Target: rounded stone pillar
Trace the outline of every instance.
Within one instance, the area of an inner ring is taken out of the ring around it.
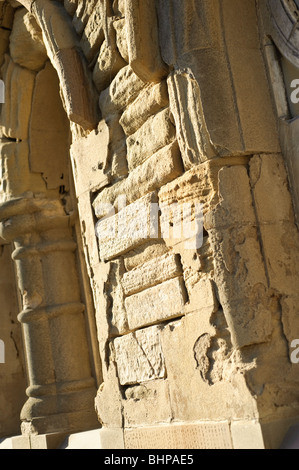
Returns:
[[[95,384],[91,373],[84,315],[84,306],[81,302],[79,282],[76,270],[76,260],[75,256],[76,244],[73,239],[70,215],[66,215],[59,200],[32,198],[17,198],[4,203],[0,206],[0,234],[5,240],[14,242],[15,248],[12,256],[16,263],[19,290],[22,298],[23,308],[18,317],[23,327],[24,341],[29,383],[26,393],[29,397],[21,412],[22,432],[43,434],[57,432],[73,432],[92,428],[98,425],[94,410]]]

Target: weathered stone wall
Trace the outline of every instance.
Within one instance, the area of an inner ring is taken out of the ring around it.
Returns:
[[[97,344],[101,360],[101,383],[95,399],[95,408],[98,421],[113,439],[105,445],[113,447],[115,441],[128,448],[208,447],[277,447],[289,423],[298,418],[298,366],[290,361],[291,341],[299,335],[298,313],[298,233],[283,155],[281,151],[275,109],[261,43],[262,30],[259,20],[259,3],[252,0],[210,0],[182,2],[178,0],[107,0],[50,2],[26,0],[14,3],[15,12],[8,50],[4,47],[2,74],[7,90],[22,75],[26,87],[18,88],[2,111],[4,140],[15,138],[23,142],[9,143],[26,153],[27,132],[30,136],[30,153],[23,159],[29,183],[17,181],[17,196],[25,196],[30,187],[55,199],[60,188],[64,210],[68,191],[67,160],[67,128],[64,114],[48,116],[54,95],[47,92],[58,74],[62,100],[72,131],[70,153],[86,264],[95,310]],[[185,231],[179,233],[174,214],[167,220],[169,208],[193,206],[188,220],[194,224],[197,204],[201,204],[203,212],[203,240]],[[14,181],[17,172],[11,171],[2,194],[5,202]],[[67,372],[69,365],[66,352],[59,357]],[[157,208],[154,219],[148,219],[152,207]],[[52,289],[50,277],[43,290]],[[119,236],[120,228],[125,229],[125,236]],[[78,326],[77,339],[83,334]]]
[[[125,446],[148,446],[146,431],[137,431],[142,427],[207,420],[224,422],[227,429],[221,432],[230,443],[229,425],[237,444],[244,420],[253,423],[257,419],[273,421],[296,415],[296,367],[290,363],[290,344],[296,332],[296,301],[298,237],[283,159],[280,153],[276,121],[260,45],[258,21],[255,2],[164,2],[157,3],[158,27],[149,4],[132,6],[130,2],[114,2],[107,18],[114,38],[109,48],[102,33],[97,37],[101,44],[99,57],[87,55],[89,63],[95,62],[93,76],[100,95],[100,107],[103,118],[96,131],[85,137],[75,136],[71,152],[87,259],[94,292],[104,379],[96,400],[98,416],[104,427],[125,427]],[[173,203],[201,202],[205,217],[203,246],[197,250],[186,249],[185,240],[136,237],[139,201],[148,204],[158,201],[163,218],[163,209]],[[124,239],[110,238],[97,242],[94,232],[94,213],[99,219],[106,215],[111,204],[117,212],[97,227],[99,231],[115,228],[125,209],[128,237]],[[113,50],[118,58],[110,67],[109,84],[105,79],[106,70],[100,59]],[[96,42],[90,17],[82,33],[82,41]],[[125,195],[128,207],[122,210],[117,207],[120,195]],[[170,426],[162,442],[176,430]],[[135,25],[138,7],[142,24]],[[79,2],[73,21],[84,6]],[[95,3],[92,18],[100,9]],[[153,39],[149,46],[147,35]],[[195,426],[195,434],[201,431]]]

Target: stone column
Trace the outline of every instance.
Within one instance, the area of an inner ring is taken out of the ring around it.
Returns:
[[[80,292],[74,252],[77,246],[72,237],[72,226],[70,216],[66,215],[60,201],[43,198],[16,198],[0,204],[0,233],[5,240],[14,242],[15,250],[12,256],[16,263],[20,293],[23,301],[23,309],[18,317],[23,326],[26,359],[28,371],[29,385],[26,392],[29,397],[21,412],[22,432],[43,434],[57,432],[73,432],[97,426],[93,402],[96,391],[90,368],[84,318],[84,306],[80,300]]]

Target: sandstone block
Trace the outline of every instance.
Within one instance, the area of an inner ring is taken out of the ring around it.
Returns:
[[[162,186],[158,194],[161,206],[165,205],[170,206],[176,203],[202,203],[204,213],[211,209],[212,206],[218,202],[218,177],[219,167],[211,166],[208,162],[195,166],[178,178]]]
[[[235,0],[233,5],[229,0],[224,0],[222,7],[225,40],[236,97],[236,100],[244,142],[245,152],[280,152],[276,123],[276,116],[274,115],[264,63],[261,52],[255,4],[251,2],[244,3],[240,0]]]
[[[250,184],[252,188],[259,222],[263,224],[281,223],[294,221],[293,210],[291,196],[288,186],[288,179],[285,167],[284,162],[281,156],[275,155],[261,154],[263,155],[255,155],[250,161],[249,168]]]
[[[96,130],[91,132],[88,136],[77,139],[72,143],[71,150],[71,156],[73,164],[73,168],[75,179],[76,194],[79,196],[87,191],[95,191],[109,183],[109,177],[104,172],[107,162],[108,156],[109,130],[103,119],[99,124]]]
[[[151,238],[158,238],[158,222],[157,217],[153,217],[152,205],[157,203],[156,193],[149,193],[149,194],[121,210],[115,215],[99,221],[96,228],[99,239],[100,253],[101,259],[106,261],[114,258],[129,251],[136,246],[140,245]]]
[[[125,306],[127,314],[129,329],[134,329],[166,320],[183,315],[186,298],[184,283],[182,278],[177,277],[150,288],[126,298],[125,301]]]
[[[270,297],[267,291],[268,281],[257,229],[257,221],[253,205],[251,189],[246,168],[241,166],[227,168],[222,168],[219,173],[219,190],[220,202],[206,217],[206,227],[209,232],[209,236],[214,258],[215,274],[214,278],[217,285],[220,302],[223,308],[231,331],[233,343],[241,347],[247,344],[258,343],[266,341],[272,331]]]
[[[143,264],[144,265],[129,272],[125,273],[122,279],[122,284],[126,295],[131,295],[145,289],[182,274],[182,268],[180,263],[179,256],[169,254],[156,258]]]
[[[125,398],[122,402],[124,415],[125,427],[151,425],[163,422],[163,423],[170,422],[171,418],[171,407],[169,399],[169,393],[167,380],[153,380],[139,385],[128,387],[125,391]]]
[[[130,172],[132,170],[141,164],[148,158],[154,154],[163,147],[168,145],[175,137],[175,128],[170,120],[169,109],[166,109],[159,112],[155,115],[149,118],[137,132],[127,138],[127,157]]]
[[[107,146],[108,150],[108,159],[105,168],[106,173],[110,173],[111,178],[117,178],[127,176],[128,172],[128,168],[126,156],[127,151],[126,146],[126,138],[123,130],[119,122],[120,113],[115,113],[105,118],[105,120],[109,130],[109,141]]]
[[[168,93],[166,81],[161,82],[153,85],[142,90],[134,102],[128,105],[121,118],[120,123],[127,135],[132,135],[145,123],[147,119],[154,115],[162,108],[166,107],[169,103]]]
[[[140,246],[135,248],[123,256],[126,270],[129,271],[149,261],[154,258],[167,254],[170,251],[162,240],[151,240]]]
[[[83,0],[75,0],[76,9],[73,15],[73,26],[78,35],[81,35],[88,22],[88,20],[93,12],[97,6],[98,0],[89,0],[87,3]],[[72,11],[74,10],[74,7],[71,7],[70,0],[68,0],[68,9]]]
[[[138,167],[130,172],[128,178],[108,188],[103,189],[94,202],[94,207],[98,217],[106,215],[104,204],[115,205],[119,196],[126,195],[127,203],[131,203],[140,198],[147,193],[157,189],[181,175],[182,171],[182,164],[177,143],[173,143],[159,151]]]
[[[119,52],[121,56],[125,61],[125,62],[129,63],[129,57],[127,41],[126,32],[126,25],[125,18],[121,18],[113,22],[113,26],[116,32],[116,44]]]
[[[83,129],[91,131],[96,128],[99,120],[99,113],[97,99],[97,93],[84,60],[76,47],[72,46],[63,48],[57,51],[51,60],[58,74],[63,95],[65,108],[70,121],[80,125]],[[72,72],[76,70],[76,75]]]
[[[126,64],[120,55],[116,48],[116,44],[113,48],[110,44],[108,44],[106,38],[101,45],[99,54],[95,65],[93,71],[93,79],[97,89],[99,93],[106,88],[117,74]]]
[[[246,166],[239,165],[239,166],[221,168],[219,172],[219,198],[222,202],[216,208],[208,213],[205,219],[205,225],[207,229],[217,227],[217,229],[224,228],[231,226],[246,225],[252,226],[256,225],[256,218],[254,210],[249,179],[248,176]]]
[[[125,438],[125,443],[126,449],[216,449],[233,449],[232,444],[229,425],[228,421],[212,422],[208,421],[194,424],[174,424],[166,426],[153,426],[136,429],[126,429],[124,434]]]
[[[104,33],[105,21],[101,16],[99,8],[94,8],[89,17],[83,33],[81,38],[80,45],[88,61],[91,61],[103,42],[105,37]]]
[[[101,93],[99,102],[102,115],[106,117],[110,114],[114,114],[115,112],[125,108],[130,102],[134,100],[138,93],[144,88],[145,84],[134,72],[128,64],[120,70],[115,77],[108,88]]]
[[[161,348],[160,339],[160,329],[157,325],[115,339],[113,343],[115,350],[115,356],[119,380],[121,385],[126,385],[138,383],[165,377],[165,369],[163,353]]]
[[[211,144],[202,109],[201,103],[200,88],[196,81],[186,74],[173,72],[168,78],[167,82],[168,84],[170,100],[170,109],[174,117],[177,130],[177,136],[186,171],[197,164],[215,156],[217,152]],[[187,113],[184,111],[188,109]]]
[[[128,333],[127,317],[124,305],[124,293],[121,282],[122,276],[124,272],[124,266],[122,258],[119,259],[115,260],[110,264],[109,278],[104,286],[104,293],[107,299],[109,306],[106,311],[108,323],[109,323],[109,335],[114,337]]]
[[[201,278],[198,282],[194,284],[190,290],[189,295],[189,301],[185,308],[185,312],[188,313],[194,311],[199,311],[207,314],[211,314],[216,312],[219,306],[215,293],[213,283],[211,279]]]

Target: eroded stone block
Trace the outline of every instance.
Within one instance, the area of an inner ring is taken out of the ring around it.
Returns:
[[[154,287],[145,290],[139,293],[130,296],[125,299],[125,306],[127,313],[129,329],[134,329],[183,315],[186,298],[184,283],[182,278],[178,277],[167,281]]]
[[[162,240],[151,240],[140,246],[135,248],[123,256],[126,270],[129,271],[137,267],[138,267],[154,258],[164,255],[170,251]]]
[[[115,29],[116,33],[116,44],[119,52],[121,56],[125,61],[125,62],[129,63],[129,57],[127,40],[126,31],[126,25],[125,18],[121,18],[113,22],[113,28]]]
[[[98,218],[107,214],[107,210],[104,205],[108,203],[114,206],[119,196],[125,195],[127,203],[132,203],[147,193],[155,190],[172,180],[181,175],[183,168],[177,143],[176,141],[162,149],[142,164],[132,171],[126,179],[121,181],[110,187],[103,190],[96,198],[94,202],[94,207]]]
[[[186,171],[193,166],[215,156],[217,152],[213,147],[210,141],[210,137],[206,125],[201,103],[200,88],[197,82],[187,74],[173,72],[169,76],[167,81],[169,90],[170,100],[170,109],[174,117],[177,130],[177,135]],[[184,112],[187,108],[188,112]]]
[[[87,136],[76,140],[72,143],[71,150],[71,155],[73,163],[73,169],[75,177],[75,184],[77,196],[78,196],[87,191],[95,191],[109,183],[109,176],[104,173],[108,158],[109,130],[103,119],[98,125],[97,130],[93,131]]]
[[[256,403],[247,387],[244,375],[244,369],[249,368],[251,363],[243,364],[237,354],[232,354],[227,336],[223,336],[225,329],[215,331],[215,324],[223,321],[223,312],[219,311],[219,318],[217,313],[212,320],[210,314],[203,314],[203,312],[191,313],[182,318],[168,323],[161,332],[162,349],[164,354],[174,420],[211,420],[228,419],[232,416],[245,419],[248,415],[253,416],[256,411]],[[200,339],[205,337],[215,339],[201,352],[197,349]],[[210,384],[205,377],[206,373],[213,379]]]
[[[138,131],[134,135],[127,137],[127,155],[129,170],[132,170],[144,162],[148,158],[154,154],[163,147],[168,145],[175,137],[175,128],[170,120],[169,109],[165,109],[148,119]]]
[[[170,422],[171,418],[171,405],[169,399],[168,383],[166,379],[164,380],[159,379],[151,381],[138,385],[127,387],[124,393],[125,397],[122,401],[124,416],[125,427],[151,425],[163,422],[163,423]]]
[[[109,86],[109,85],[117,74],[122,68],[126,66],[126,62],[122,58],[117,49],[115,43],[111,41],[114,45],[112,48],[105,38],[105,40],[102,43],[100,50],[93,72],[93,79],[98,91],[100,92]]]
[[[164,358],[160,342],[160,329],[157,325],[149,328],[143,329],[115,339],[113,343],[115,350],[115,356],[119,380],[121,385],[126,385],[138,383],[165,377],[165,371]]]
[[[43,42],[41,30],[33,16],[24,9],[20,9],[15,12],[13,27],[10,37],[10,54],[14,62],[21,66],[34,71],[40,70],[44,65],[48,59],[46,50]]]
[[[158,237],[158,221],[153,210],[153,204],[157,204],[156,193],[150,193],[122,210],[115,215],[99,221],[96,228],[99,241],[101,259],[107,261],[125,253],[136,246],[140,245],[149,239]]]
[[[82,49],[88,61],[92,60],[94,56],[99,49],[105,38],[104,31],[105,23],[105,19],[101,17],[100,9],[97,7],[90,12],[90,16],[88,17],[88,21],[84,29],[80,43]]]
[[[125,273],[122,279],[122,284],[126,295],[131,295],[145,289],[182,274],[182,267],[178,256],[170,254],[167,254],[143,264],[144,265],[129,272]]]
[[[130,102],[134,100],[137,95],[143,88],[145,84],[134,72],[128,64],[120,70],[109,87],[100,94],[100,108],[104,117],[126,107]]]

